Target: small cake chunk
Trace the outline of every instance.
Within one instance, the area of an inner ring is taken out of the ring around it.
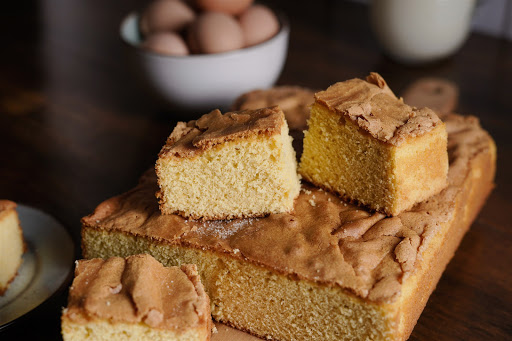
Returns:
[[[151,256],[146,253],[125,258],[115,257],[104,260],[99,258],[77,261],[74,280],[69,292],[68,307],[63,310],[62,319],[62,333],[64,341],[77,340],[111,341],[122,340],[157,341],[161,340],[178,341],[202,341],[210,339],[212,325],[209,299],[204,290],[195,265],[184,265],[180,267],[165,267]]]
[[[278,86],[267,89],[260,89],[251,91],[241,95],[236,99],[232,105],[232,110],[257,109],[277,105],[281,108],[284,113],[286,120],[290,130],[298,130],[302,133],[303,130],[307,128],[307,120],[310,115],[310,108],[314,101],[314,92],[313,90],[297,86]]]
[[[21,228],[16,209],[16,203],[8,200],[0,200],[0,295],[3,295],[8,288],[9,284],[13,281],[22,262],[22,257],[25,247],[22,230]]]
[[[432,110],[426,108],[418,109],[405,104],[393,94],[382,77],[374,72],[366,80],[354,79],[334,84],[326,90],[315,94],[315,100],[308,123],[310,129],[305,133],[304,148],[298,172],[308,181],[318,186],[335,192],[348,200],[354,201],[377,211],[394,216],[439,192],[446,186],[448,168],[447,137],[445,125]]]
[[[292,210],[294,201],[300,190],[300,183],[296,169],[295,153],[284,114],[278,106],[254,110],[245,110],[223,114],[217,109],[189,123],[179,122],[163,147],[156,163],[156,171],[160,190],[157,194],[161,212],[165,214],[177,213],[187,218],[209,220],[216,220],[263,216],[270,213],[288,212]]]

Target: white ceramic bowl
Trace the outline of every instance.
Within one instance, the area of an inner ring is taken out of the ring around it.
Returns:
[[[129,46],[130,53],[138,70],[157,94],[173,106],[188,111],[199,111],[198,114],[217,108],[225,110],[230,106],[234,99],[241,94],[256,88],[266,88],[272,86],[277,79],[284,65],[287,53],[289,33],[289,26],[283,15],[279,16],[281,28],[277,35],[262,43],[254,46],[224,53],[182,56],[170,56],[156,53],[140,48],[141,37],[138,27],[138,13],[131,13],[122,22],[120,30],[121,37]]]

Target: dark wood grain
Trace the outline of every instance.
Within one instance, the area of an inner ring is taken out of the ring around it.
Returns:
[[[61,220],[72,234],[78,253],[80,220],[104,199],[129,189],[143,171],[153,165],[158,151],[180,114],[167,109],[147,94],[134,77],[118,34],[119,21],[129,11],[142,5],[142,1],[85,1],[47,0],[4,3],[0,14],[3,45],[0,57],[0,196],[42,209]],[[364,6],[343,1],[274,1],[274,6],[289,15],[292,29],[288,60],[278,83],[324,88],[334,82],[354,77],[363,77],[370,71],[380,72],[398,94],[417,78],[426,76],[445,77],[460,86],[459,112],[479,117],[483,126],[492,134],[498,144],[498,169],[494,191],[445,272],[411,336],[410,340],[504,340],[512,338],[512,272],[510,268],[512,257],[512,140],[510,136],[512,108],[512,42],[473,33],[461,50],[451,58],[422,67],[404,66],[394,62],[381,53],[372,35]],[[60,329],[59,316],[66,299],[66,292],[61,292],[34,312],[0,334],[0,340],[30,339],[58,341]]]

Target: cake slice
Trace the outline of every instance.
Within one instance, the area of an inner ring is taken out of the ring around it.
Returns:
[[[388,215],[394,216],[439,192],[446,186],[448,168],[447,137],[445,125],[432,110],[426,108],[418,109],[404,104],[402,100],[397,98],[378,74],[372,72],[366,81],[358,79],[337,83],[326,90],[315,94],[315,100],[308,123],[309,129],[305,133],[304,148],[299,167],[299,172],[304,179],[318,186],[335,192],[347,199]]]
[[[410,334],[438,281],[464,235],[478,214],[493,186],[496,158],[496,147],[491,137],[480,127],[476,118],[449,114],[445,120],[449,137],[450,164],[447,187],[436,195],[395,217],[388,217],[344,202],[335,194],[304,184],[291,213],[271,214],[262,218],[225,221],[195,221],[176,215],[162,215],[154,195],[157,187],[155,173],[146,173],[134,189],[99,204],[92,214],[82,219],[82,251],[85,258],[120,256],[148,252],[165,265],[196,264],[212,304],[212,316],[217,320],[259,336],[283,341],[316,340],[406,340]]]
[[[22,262],[22,257],[25,247],[22,231],[16,209],[16,203],[8,200],[0,200],[0,295],[3,295],[8,288],[9,284],[13,281]]]
[[[210,339],[212,323],[210,312],[209,299],[203,288],[195,265],[184,265],[180,267],[165,267],[151,256],[146,253],[125,258],[113,257],[106,260],[96,259],[77,261],[74,280],[70,289],[68,307],[62,311],[62,333],[64,341],[79,340],[110,341],[121,340],[158,341],[162,340],[177,341],[204,341]]]
[[[160,190],[157,194],[160,204],[160,209],[163,214],[177,213],[187,218],[213,220],[263,216],[270,213],[280,213],[292,210],[294,200],[301,188],[296,169],[295,153],[292,147],[292,140],[288,133],[288,127],[283,114],[278,106],[254,110],[247,110],[222,114],[218,109],[195,120],[187,123],[179,122],[168,139],[161,151],[155,166]]]

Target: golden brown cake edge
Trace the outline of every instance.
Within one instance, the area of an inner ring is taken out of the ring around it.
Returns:
[[[403,305],[403,317],[411,317],[401,322],[403,326],[401,340],[407,340],[412,332],[432,293],[435,289],[447,265],[453,257],[463,238],[484,205],[494,186],[494,178],[496,170],[496,147],[493,140],[489,139],[487,154],[481,151],[470,158],[470,167],[468,176],[469,180],[465,181],[463,191],[458,197],[456,212],[451,223],[439,245],[430,257],[430,263],[424,266],[422,274],[420,268],[410,277],[418,286],[418,290],[409,298],[402,296],[402,300],[408,299]],[[460,203],[466,198],[471,199],[464,204]]]

